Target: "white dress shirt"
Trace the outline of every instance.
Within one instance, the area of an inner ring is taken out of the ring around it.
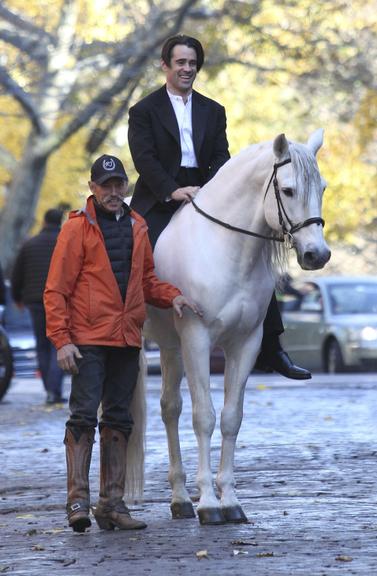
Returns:
[[[181,149],[182,153],[181,166],[193,168],[194,167],[198,167],[198,165],[194,149],[192,133],[192,94],[189,95],[186,103],[184,102],[183,97],[173,94],[167,90],[168,95],[172,104],[176,117],[179,129]]]

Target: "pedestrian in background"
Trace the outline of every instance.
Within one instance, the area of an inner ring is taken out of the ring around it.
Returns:
[[[128,187],[128,179],[122,162],[114,156],[104,155],[95,161],[91,169],[89,185],[92,194],[83,210],[71,212],[59,236],[52,259],[44,297],[47,320],[47,333],[56,348],[59,365],[73,375],[69,404],[70,416],[66,424],[65,438],[67,467],[67,511],[69,524],[75,532],[84,532],[91,524],[90,517],[89,471],[99,405],[103,407],[99,423],[100,439],[100,495],[94,514],[99,528],[107,530],[117,528],[124,530],[146,528],[145,522],[132,518],[123,500],[126,475],[128,441],[133,425],[130,407],[138,377],[142,327],[146,316],[145,302],[163,308],[173,307],[180,317],[184,306],[189,306],[195,312],[199,311],[174,286],[160,281],[155,274],[152,253],[145,221],[124,202]]]
[[[4,278],[1,265],[0,263],[0,305],[5,305],[6,301],[6,291]]]
[[[26,241],[21,248],[14,265],[12,275],[12,296],[15,302],[19,307],[26,306],[30,311],[36,342],[38,366],[46,393],[46,403],[50,405],[67,401],[62,395],[64,372],[57,363],[56,350],[46,335],[46,321],[43,300],[43,294],[52,255],[61,226],[63,211],[59,209],[54,208],[45,211],[43,226],[39,233]]]

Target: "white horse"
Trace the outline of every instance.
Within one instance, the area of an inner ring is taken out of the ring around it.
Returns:
[[[283,134],[271,142],[253,145],[232,158],[220,169],[213,179],[199,190],[194,202],[183,206],[175,215],[158,240],[155,250],[155,265],[158,276],[180,288],[183,293],[203,309],[203,317],[186,310],[182,319],[175,318],[171,312],[149,307],[146,336],[158,342],[161,354],[162,379],[161,410],[167,433],[170,460],[169,479],[172,490],[172,518],[194,517],[195,513],[185,485],[186,478],[182,463],[179,439],[178,424],[182,403],[180,387],[184,366],[192,401],[192,418],[199,451],[197,482],[201,494],[197,508],[200,524],[218,524],[226,522],[248,522],[236,496],[233,470],[235,445],[242,418],[245,385],[260,349],[264,319],[275,285],[274,265],[291,244],[295,249],[300,267],[312,270],[322,268],[330,258],[330,251],[323,237],[323,221],[321,217],[322,196],[325,186],[319,172],[315,156],[323,141],[323,132],[320,128],[313,134],[305,145],[287,141]],[[210,392],[209,358],[213,346],[220,346],[225,353],[224,404],[221,414],[222,447],[220,464],[216,479],[217,497],[211,472],[210,446],[216,418]]]

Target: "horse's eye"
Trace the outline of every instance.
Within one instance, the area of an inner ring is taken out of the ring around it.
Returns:
[[[293,189],[288,187],[284,187],[283,186],[282,191],[287,197],[292,197],[293,195]]]

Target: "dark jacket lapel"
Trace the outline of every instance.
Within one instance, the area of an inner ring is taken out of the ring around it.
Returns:
[[[165,85],[155,93],[155,101],[154,103],[160,120],[162,125],[170,132],[180,146],[180,140],[179,129],[174,110],[166,90],[166,86]]]
[[[199,158],[199,154],[203,141],[206,129],[206,125],[208,120],[209,111],[207,102],[203,99],[199,93],[193,91],[192,96],[192,121],[193,137],[194,147],[197,158]]]

